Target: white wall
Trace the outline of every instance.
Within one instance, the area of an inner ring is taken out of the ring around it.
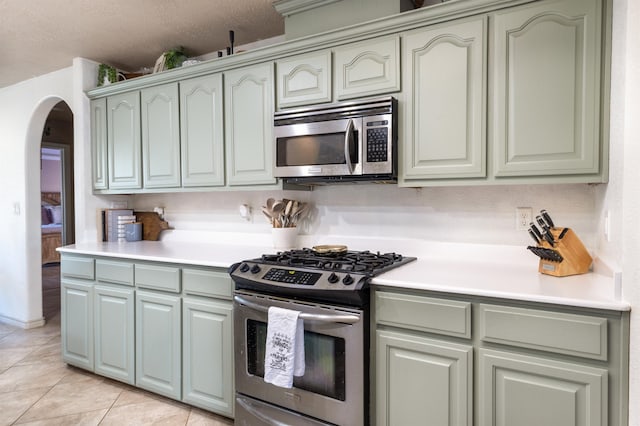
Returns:
[[[74,132],[77,164],[74,172],[76,176],[85,176],[90,168],[90,159],[88,103],[84,90],[95,85],[95,63],[77,58],[71,67],[0,89],[0,158],[6,159],[0,169],[0,181],[4,183],[0,199],[0,242],[0,277],[0,320],[25,327],[42,325],[40,210],[40,146],[44,124],[52,107],[61,100],[66,102],[74,113]],[[90,183],[85,179],[76,179],[76,226],[79,238],[85,238],[86,212],[102,202],[94,197],[87,201],[86,194],[90,194]]]
[[[595,186],[585,185],[541,185],[485,187],[427,188],[401,188],[391,185],[362,184],[319,187],[312,191],[260,192],[233,192],[136,195],[130,199],[130,206],[140,210],[151,210],[157,206],[165,208],[165,219],[178,231],[238,232],[256,234],[269,234],[270,226],[259,210],[268,197],[287,197],[311,202],[314,207],[313,221],[302,231],[306,234],[321,236],[363,236],[385,238],[414,238],[437,241],[494,244],[521,245],[523,249],[532,242],[527,232],[515,230],[515,208],[519,206],[533,207],[534,213],[544,208],[550,212],[557,224],[573,228],[588,247],[594,248],[596,223]],[[252,221],[246,221],[239,216],[240,204],[250,204],[253,212]],[[537,258],[531,254],[531,261],[537,264]]]

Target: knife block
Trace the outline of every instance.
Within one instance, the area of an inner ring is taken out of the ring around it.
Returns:
[[[569,228],[564,228],[554,227],[549,230],[555,241],[554,247],[544,239],[538,246],[539,248],[550,249],[554,251],[563,258],[560,262],[541,258],[539,262],[539,267],[538,271],[543,274],[560,277],[588,273],[592,262],[592,258],[577,235]]]

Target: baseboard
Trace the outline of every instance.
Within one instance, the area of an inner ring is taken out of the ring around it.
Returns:
[[[0,322],[6,324],[20,328],[25,329],[30,329],[40,327],[45,325],[45,319],[41,318],[37,320],[27,321],[27,322],[8,317],[0,315]]]

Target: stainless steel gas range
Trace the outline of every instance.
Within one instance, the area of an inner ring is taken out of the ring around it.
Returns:
[[[236,425],[368,425],[369,405],[369,286],[370,278],[416,259],[393,253],[375,253],[367,251],[348,251],[344,246],[318,246],[313,249],[291,250],[237,263],[229,269],[235,285],[234,299],[236,407]],[[278,387],[264,381],[268,311],[271,306],[297,311],[304,324],[304,350],[306,369],[303,376],[295,377],[291,388]]]

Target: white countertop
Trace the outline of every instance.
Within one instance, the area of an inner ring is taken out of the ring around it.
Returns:
[[[315,244],[349,244],[349,249],[387,252],[394,251],[407,256],[418,257],[415,261],[376,277],[371,281],[374,285],[527,301],[620,311],[630,310],[630,304],[620,299],[616,290],[613,275],[607,268],[596,265],[596,272],[566,277],[554,277],[538,273],[538,259],[523,247],[430,242],[409,240],[396,241],[365,238],[352,238],[316,237],[313,241],[306,240],[304,246],[309,247]],[[226,268],[238,261],[256,258],[263,254],[276,252],[265,239],[248,235],[241,235],[236,238],[223,237],[208,239],[215,242],[159,241],[146,241],[123,243],[80,243],[59,248],[60,252],[164,262]]]

